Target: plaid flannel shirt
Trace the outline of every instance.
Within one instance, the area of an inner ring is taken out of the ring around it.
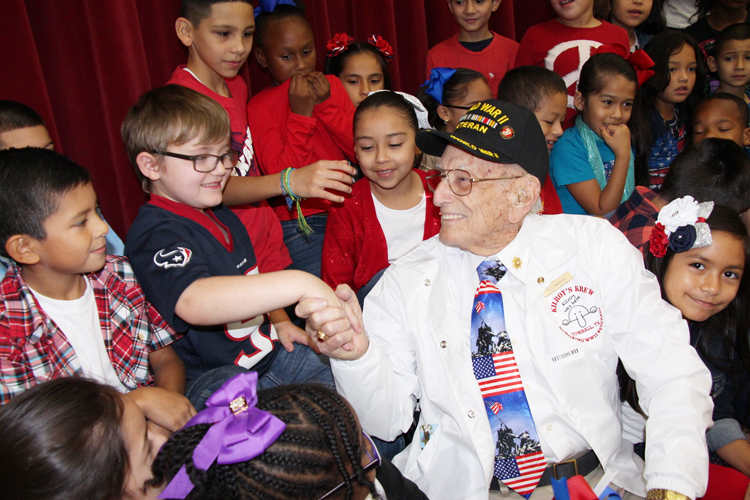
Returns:
[[[637,186],[630,198],[617,209],[610,219],[611,224],[621,231],[633,245],[643,253],[643,248],[649,240],[651,230],[654,226],[657,219],[659,211],[652,201],[658,196],[656,192],[644,186]]]
[[[14,396],[35,385],[51,379],[82,374],[81,366],[72,347],[64,334],[39,306],[20,273],[19,267],[13,264],[0,285],[0,404],[5,404]],[[86,275],[93,289],[106,350],[120,380],[130,390],[153,383],[148,361],[149,353],[168,345],[176,339],[175,333],[154,307],[147,301],[127,259],[123,257],[109,256],[103,270]]]

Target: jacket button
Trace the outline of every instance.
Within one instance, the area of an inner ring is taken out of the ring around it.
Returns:
[[[537,280],[537,282],[541,284],[544,283],[544,278],[542,277],[538,277]]]
[[[441,341],[440,343],[440,347],[442,348],[446,348],[447,344],[447,342],[445,341]]]
[[[475,416],[475,412],[473,410],[469,410],[467,414],[469,418],[474,418]]]
[[[553,427],[553,425],[552,424],[548,424],[546,428],[547,428],[548,431],[552,431]]]
[[[429,286],[431,285],[431,281],[429,279],[425,279],[424,282],[424,286]]]

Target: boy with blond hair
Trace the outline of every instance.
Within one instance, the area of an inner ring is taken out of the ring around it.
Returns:
[[[258,266],[266,256],[257,253],[241,221],[223,205],[223,191],[239,154],[230,148],[230,126],[227,114],[216,101],[182,86],[169,85],[146,92],[129,111],[122,126],[122,134],[130,160],[145,191],[151,194],[151,200],[142,207],[128,234],[126,252],[148,297],[176,330],[186,335],[176,348],[187,366],[188,396],[199,409],[210,394],[232,375],[251,369],[259,372],[259,387],[301,382],[318,382],[333,385],[330,368],[306,345],[297,345],[290,351],[279,348],[279,340],[291,347],[291,341],[306,344],[308,337],[288,321],[281,308],[295,303],[302,297],[322,297],[329,301],[338,301],[331,289],[316,277],[300,271],[282,271],[260,275]]]

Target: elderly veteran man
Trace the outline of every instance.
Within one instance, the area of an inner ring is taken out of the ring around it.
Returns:
[[[349,288],[339,287],[338,296],[351,302],[352,311],[326,307],[322,301],[310,300],[300,304],[297,311],[308,318],[308,331],[329,356],[338,389],[354,407],[365,431],[388,441],[409,429],[417,403],[421,411],[413,441],[392,462],[432,499],[551,498],[550,477],[583,474],[594,485],[604,472],[614,488],[627,489],[624,498],[682,499],[702,496],[707,484],[706,428],[711,422],[710,375],[690,345],[687,326],[678,311],[663,301],[656,279],[644,269],[640,253],[605,220],[586,216],[538,215],[540,186],[548,172],[548,155],[538,122],[531,111],[494,99],[472,106],[452,134],[426,130],[416,135],[419,149],[441,157],[433,198],[443,217],[439,238],[431,238],[391,265],[364,303],[364,333]],[[618,357],[637,382],[641,405],[648,412],[645,467],[623,438],[616,369]]]

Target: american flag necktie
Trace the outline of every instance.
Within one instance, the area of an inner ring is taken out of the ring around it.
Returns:
[[[502,295],[496,284],[508,270],[503,264],[495,260],[486,260],[478,268],[480,283],[475,295],[471,326],[472,361],[475,376],[479,384],[495,442],[495,457],[494,476],[528,500],[544,471],[546,464],[514,355],[510,338],[506,331]]]

